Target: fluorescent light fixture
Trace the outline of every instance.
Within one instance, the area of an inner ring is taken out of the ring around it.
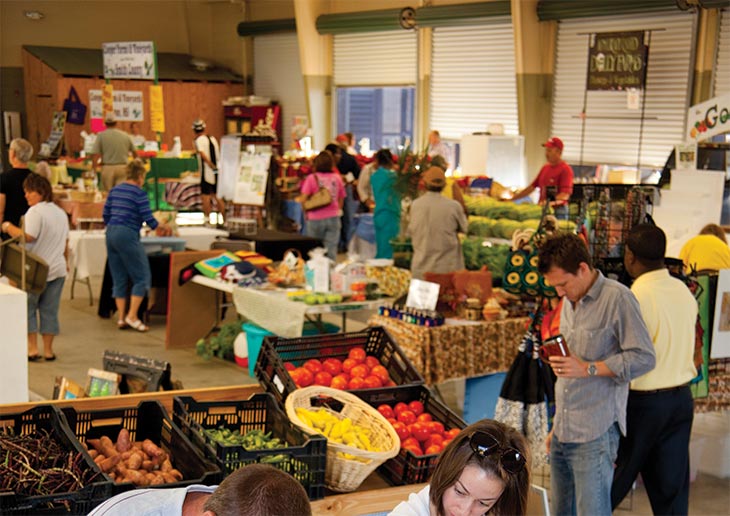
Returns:
[[[31,10],[29,11],[24,11],[24,16],[30,19],[35,21],[43,19],[45,16],[42,12],[35,10]]]

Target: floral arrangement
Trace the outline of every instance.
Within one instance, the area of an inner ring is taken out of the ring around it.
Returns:
[[[444,159],[439,155],[432,157],[428,156],[428,147],[422,152],[413,151],[411,145],[407,144],[396,156],[396,161],[394,169],[397,174],[395,189],[402,199],[407,199],[412,200],[418,197],[419,193],[419,186],[423,174],[432,166],[439,166],[445,169],[446,165]]]

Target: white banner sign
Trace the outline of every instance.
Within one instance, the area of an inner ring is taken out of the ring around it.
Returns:
[[[138,79],[155,80],[155,47],[152,41],[144,42],[118,42],[102,44],[103,53],[104,79]]]
[[[707,139],[718,134],[730,132],[730,94],[725,94],[696,105],[690,107],[688,111],[686,135],[685,139],[688,141],[699,141]]]
[[[143,92],[139,91],[124,91],[115,89],[113,92],[113,107],[116,119],[119,121],[140,121],[144,120],[143,100]],[[89,90],[89,105],[91,118],[103,118],[102,94],[102,90]]]

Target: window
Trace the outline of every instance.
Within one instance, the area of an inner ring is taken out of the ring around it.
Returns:
[[[370,149],[374,151],[382,147],[387,147],[394,151],[406,140],[411,141],[413,137],[413,117],[415,88],[410,87],[376,87],[372,88],[337,88],[337,133],[343,133],[348,131],[354,133],[358,150],[360,150],[359,141],[363,138],[368,138],[370,142]]]

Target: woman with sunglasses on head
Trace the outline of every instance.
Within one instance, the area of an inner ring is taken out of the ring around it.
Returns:
[[[463,429],[443,451],[428,486],[419,492],[410,495],[408,501],[400,503],[389,515],[393,516],[474,516],[487,514],[521,516],[525,514],[530,483],[528,443],[521,433],[498,421],[484,419]]]

